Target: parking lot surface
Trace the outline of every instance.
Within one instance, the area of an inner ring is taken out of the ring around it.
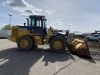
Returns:
[[[16,43],[12,42],[8,41],[10,40],[4,39],[0,39],[0,75],[100,75],[100,49],[95,50],[97,49],[95,48],[90,48],[92,58],[91,59],[87,58],[83,58],[76,56],[78,55],[73,55],[68,52],[67,50],[63,53],[54,53],[50,51],[52,50],[50,50],[48,45],[37,46],[39,47],[34,49],[33,50],[28,52],[24,51],[19,51],[19,49],[17,47]]]

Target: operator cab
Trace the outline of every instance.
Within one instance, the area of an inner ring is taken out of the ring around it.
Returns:
[[[40,16],[32,15],[28,17],[30,18],[26,20],[28,20],[27,24],[28,22],[28,26],[29,26],[37,27],[46,28],[46,26],[45,22],[46,24],[45,20],[46,22],[45,16]]]
[[[45,16],[39,16],[35,15],[31,15],[30,14],[29,19],[27,19],[28,30],[29,30],[33,33],[43,35],[47,35],[46,28],[46,21]]]
[[[43,36],[46,36],[47,35],[46,26],[46,21],[45,16],[34,15],[30,15],[28,19],[27,17],[27,26],[20,26],[21,29],[26,29],[30,31],[31,33],[35,34],[39,34]]]

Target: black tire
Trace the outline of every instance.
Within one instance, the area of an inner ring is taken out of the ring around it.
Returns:
[[[99,45],[100,43],[100,38],[98,41]]]
[[[54,37],[52,40],[51,39],[49,43],[50,49],[51,50],[54,52],[64,52],[66,48],[66,42],[64,38],[60,36],[58,36]],[[55,41],[60,41],[62,43],[62,47],[59,49],[55,49],[53,45]]]
[[[22,36],[18,38],[17,43],[18,48],[23,51],[30,51],[33,47],[33,41],[31,37],[27,36]],[[22,39],[27,40],[28,44],[27,47],[23,48],[21,45],[21,41],[24,40]]]
[[[90,41],[89,37],[88,39],[87,37],[87,41]]]

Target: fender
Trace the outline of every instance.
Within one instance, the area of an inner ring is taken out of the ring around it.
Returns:
[[[49,41],[56,37],[59,36],[63,37],[65,40],[65,36],[59,33],[56,34],[50,37],[48,43],[51,42]]]

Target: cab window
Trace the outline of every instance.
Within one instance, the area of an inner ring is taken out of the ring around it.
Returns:
[[[41,20],[37,20],[36,23],[36,25],[37,27],[41,27]]]
[[[29,26],[34,26],[34,22],[35,23],[33,18],[31,19],[29,19]]]
[[[34,22],[35,24],[34,20],[35,19],[31,19],[32,26],[34,26]]]
[[[46,21],[43,21],[43,27],[45,30],[46,26]]]

